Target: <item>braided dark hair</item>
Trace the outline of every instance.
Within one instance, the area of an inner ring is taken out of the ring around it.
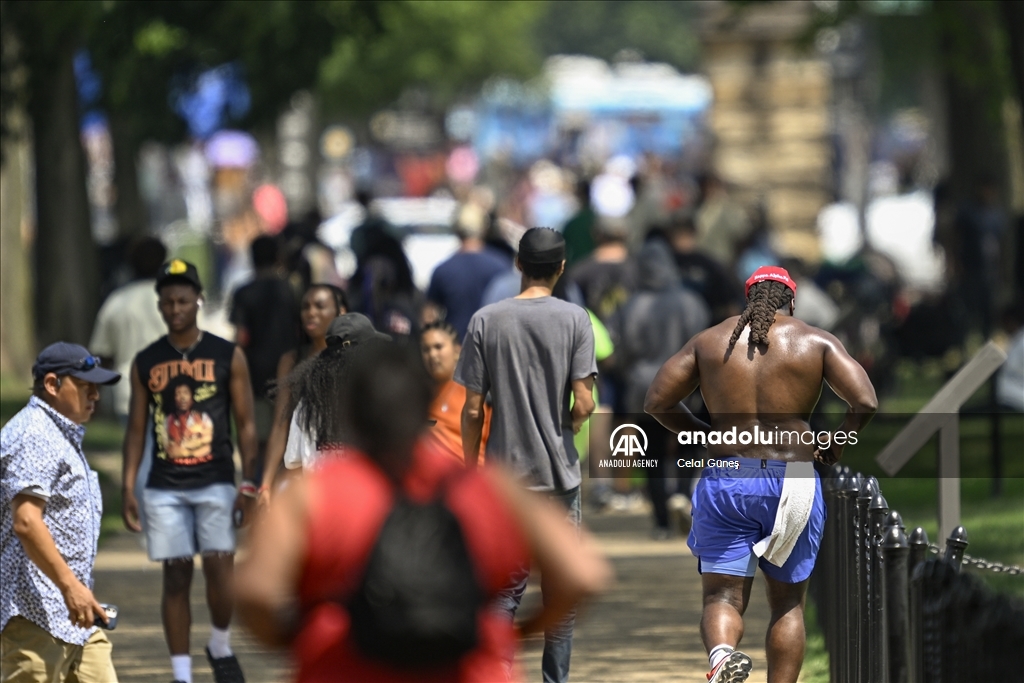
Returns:
[[[454,344],[461,345],[459,333],[452,323],[446,320],[436,320],[424,326],[420,334],[421,339],[427,332],[435,330],[446,333],[451,337]]]
[[[349,312],[350,308],[346,292],[338,286],[327,283],[315,283],[306,288],[306,293],[318,289],[322,289],[330,293],[334,301],[339,315]]]
[[[764,280],[752,286],[747,295],[747,304],[740,316],[729,342],[730,350],[735,344],[745,327],[749,324],[750,328],[748,343],[768,345],[768,332],[775,319],[776,312],[779,308],[788,304],[793,300],[793,292],[783,283],[771,280]]]
[[[348,441],[348,428],[342,399],[354,367],[359,363],[358,357],[366,349],[389,342],[371,339],[356,345],[330,345],[316,356],[300,363],[287,378],[290,394],[289,412],[293,412],[301,402],[298,423],[301,429],[311,436],[319,448]]]

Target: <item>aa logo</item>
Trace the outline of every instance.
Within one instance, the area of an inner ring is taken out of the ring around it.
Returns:
[[[627,457],[644,457],[648,446],[648,439],[646,434],[638,425],[626,423],[619,426],[612,432],[609,442],[612,458],[619,455]],[[638,436],[642,438],[642,446]],[[623,432],[621,430],[632,430]]]

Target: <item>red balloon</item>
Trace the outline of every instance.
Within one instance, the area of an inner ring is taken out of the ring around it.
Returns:
[[[287,203],[285,197],[279,188],[271,184],[265,184],[257,187],[253,194],[253,207],[265,226],[266,233],[272,235],[278,234],[287,225],[288,215]]]

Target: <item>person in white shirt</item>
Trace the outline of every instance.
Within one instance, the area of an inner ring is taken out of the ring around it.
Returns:
[[[111,293],[103,304],[98,314],[89,346],[92,352],[101,358],[103,366],[114,370],[125,377],[129,376],[133,359],[138,352],[165,334],[166,328],[158,310],[155,286],[155,278],[168,253],[161,241],[153,237],[142,237],[132,244],[128,255],[134,277],[132,281]],[[115,412],[122,423],[126,423],[129,410],[130,382],[126,381],[113,386],[113,403]]]

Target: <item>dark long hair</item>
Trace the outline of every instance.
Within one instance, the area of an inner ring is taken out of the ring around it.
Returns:
[[[290,391],[289,413],[294,411],[301,402],[298,420],[299,427],[312,437],[319,447],[345,442],[345,431],[338,406],[338,399],[342,394],[351,366],[351,358],[356,348],[337,345],[330,345],[319,354],[298,364],[286,380]]]
[[[749,323],[750,329],[748,343],[768,345],[768,331],[774,322],[776,313],[779,308],[788,304],[793,298],[793,293],[785,284],[770,280],[765,280],[752,286],[747,295],[747,304],[740,316],[736,326],[730,338],[729,347],[733,347],[744,329]]]

